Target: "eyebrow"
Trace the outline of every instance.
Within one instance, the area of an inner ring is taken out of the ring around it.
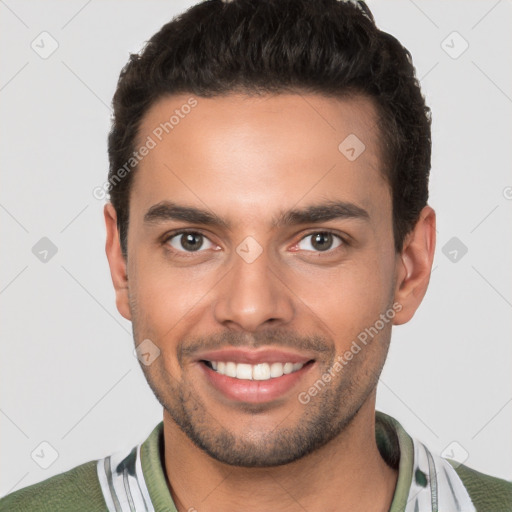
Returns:
[[[355,204],[343,201],[328,201],[322,203],[310,205],[300,209],[293,209],[281,212],[272,219],[271,227],[290,226],[302,224],[319,223],[339,219],[356,219],[367,221],[371,218],[367,211]],[[189,206],[185,206],[169,201],[163,201],[150,207],[144,216],[144,224],[156,224],[172,220],[184,221],[188,223],[222,227],[231,230],[231,223],[225,220],[209,210]]]

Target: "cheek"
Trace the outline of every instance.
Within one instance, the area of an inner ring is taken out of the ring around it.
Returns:
[[[357,336],[367,328],[373,326],[392,303],[393,279],[393,260],[387,256],[383,258],[372,251],[365,251],[335,267],[328,269],[313,269],[306,273],[295,274],[291,279],[295,281],[290,287],[305,306],[303,310],[306,315],[312,316],[313,321],[317,317],[333,339],[337,340],[338,352],[345,350]]]
[[[163,257],[141,251],[133,256],[130,277],[130,293],[136,304],[136,316],[140,327],[152,332],[157,339],[164,340],[181,332],[182,325],[203,308],[207,300],[206,293],[219,278],[212,280],[210,275],[203,269],[200,273],[189,268],[174,268]]]

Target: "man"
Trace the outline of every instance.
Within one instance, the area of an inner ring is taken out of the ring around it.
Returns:
[[[142,444],[18,491],[0,501],[0,510],[219,511],[501,511],[512,510],[512,484],[441,458],[407,434],[396,420],[375,410],[376,386],[388,351],[392,327],[411,320],[428,287],[435,245],[435,213],[427,203],[430,162],[430,114],[421,94],[409,54],[394,37],[378,30],[366,5],[332,0],[213,0],[199,4],[163,27],[122,71],[114,99],[114,118],[109,140],[109,203],[105,206],[106,248],[119,312],[133,323],[134,338],[148,382],[164,409],[163,420]]]

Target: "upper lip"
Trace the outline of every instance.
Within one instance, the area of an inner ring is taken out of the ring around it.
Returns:
[[[295,363],[300,363],[304,364],[313,359],[313,357],[286,350],[270,348],[255,349],[239,348],[227,348],[200,353],[196,360],[220,361],[227,362],[244,363],[253,365],[266,362],[271,363],[279,362],[284,363],[288,362]]]

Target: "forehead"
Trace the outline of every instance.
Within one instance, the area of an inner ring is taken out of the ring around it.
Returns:
[[[260,96],[230,95],[205,99],[188,93],[163,98],[156,102],[145,115],[141,124],[136,149],[146,145],[149,149],[140,160],[134,178],[130,201],[135,209],[146,209],[162,201],[170,200],[184,204],[205,207],[226,218],[264,222],[263,214],[270,219],[287,205],[318,203],[318,198],[348,201],[377,214],[385,207],[390,207],[389,187],[382,173],[379,134],[376,125],[376,112],[372,101],[361,97],[341,100],[318,95],[285,94]]]

